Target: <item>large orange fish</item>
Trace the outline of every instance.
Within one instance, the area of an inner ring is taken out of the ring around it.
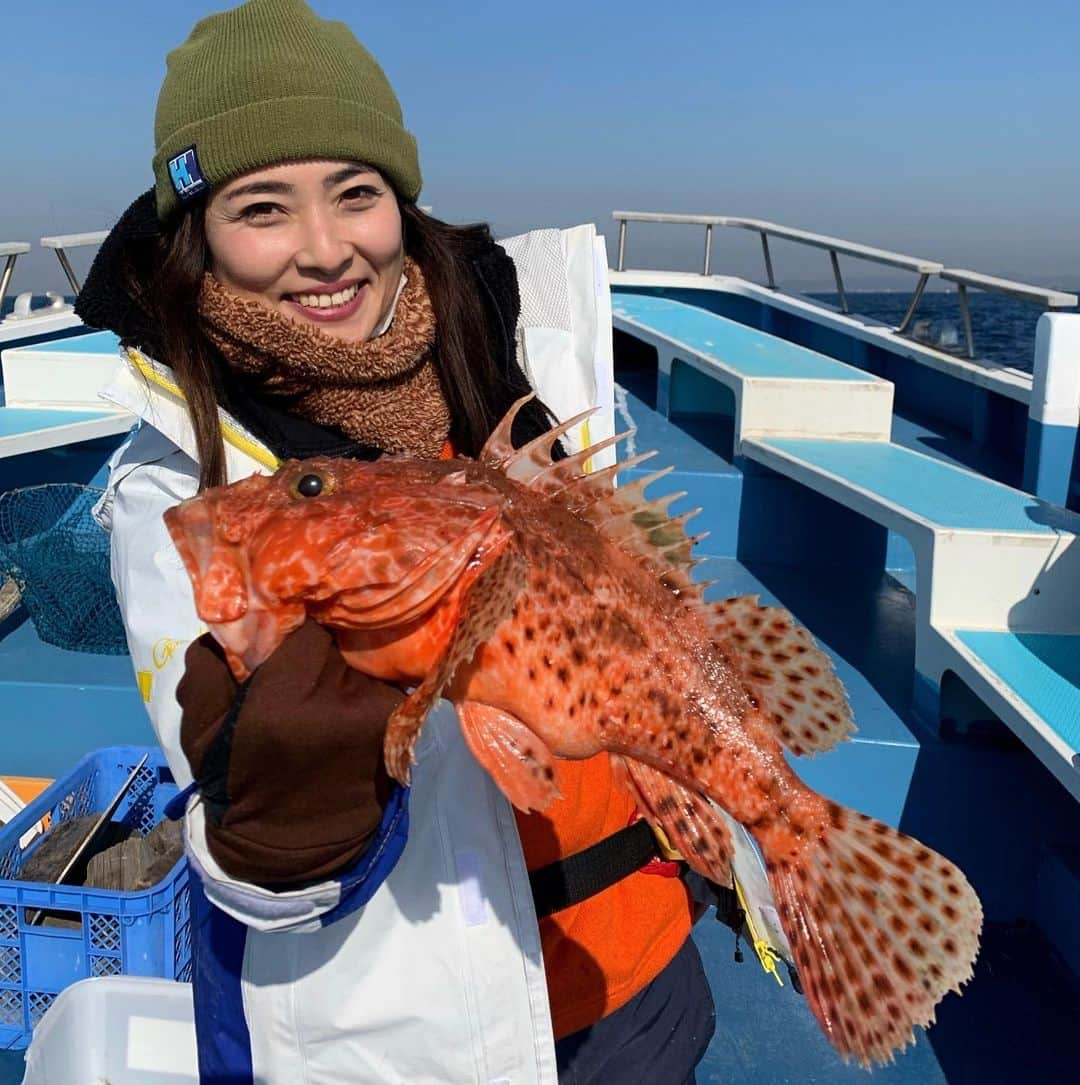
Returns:
[[[846,697],[827,657],[786,611],[743,597],[710,604],[690,575],[693,541],[666,509],[675,496],[649,501],[644,488],[664,472],[616,489],[614,474],[646,457],[586,475],[586,459],[611,441],[553,463],[552,445],[581,415],[516,451],[509,435],[518,404],[501,423],[477,460],[430,461],[388,456],[372,463],[319,459],[286,463],[272,476],[255,476],[186,501],[166,514],[167,524],[193,581],[197,611],[223,645],[236,677],[246,677],[307,615],[335,630],[346,661],[367,674],[412,688],[386,729],[385,758],[390,775],[406,783],[415,740],[434,701],[447,696],[458,708],[463,733],[474,754],[517,808],[543,810],[555,797],[553,758],[586,758],[605,750],[643,812],[662,827],[693,869],[729,885],[732,838],[714,802],[747,827],[757,841],[810,1006],[835,1048],[865,1064],[888,1060],[912,1038],[912,1026],[930,1023],[938,999],[970,978],[981,926],[980,901],[958,868],[913,838],[825,798],[803,785],[783,754],[825,751],[853,730]]]

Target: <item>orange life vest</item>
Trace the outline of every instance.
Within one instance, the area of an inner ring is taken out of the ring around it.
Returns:
[[[594,896],[539,921],[555,1038],[561,1038],[588,1026],[622,1006],[661,972],[689,936],[692,923],[692,904],[682,879],[635,872]],[[560,798],[542,813],[515,812],[528,870],[533,870],[580,851],[625,827],[634,816],[635,804],[627,790],[614,784],[608,754],[600,754],[583,761],[555,761]]]

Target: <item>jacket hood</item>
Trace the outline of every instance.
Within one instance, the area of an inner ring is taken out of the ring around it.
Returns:
[[[154,189],[149,189],[135,200],[122,215],[99,248],[83,286],[75,300],[75,313],[90,327],[114,331],[125,345],[135,346],[154,357],[162,356],[160,333],[150,315],[122,286],[127,269],[134,270],[142,282],[150,276],[160,257],[161,234],[156,212]]]

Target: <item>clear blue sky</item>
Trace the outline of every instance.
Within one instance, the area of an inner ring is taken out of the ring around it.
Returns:
[[[617,208],[739,214],[765,218],[995,273],[1057,284],[1080,284],[1080,5],[1074,0],[955,0],[771,2],[493,2],[357,4],[351,0],[314,0],[320,15],[345,20],[382,63],[402,100],[407,126],[419,137],[427,203],[448,220],[487,219],[503,235],[534,226],[596,221],[614,247],[610,212]],[[43,234],[105,228],[150,181],[153,111],[168,49],[181,42],[197,19],[223,6],[214,0],[52,0],[5,6],[0,22],[6,110],[0,136],[0,240],[36,240]],[[697,266],[700,239],[688,229],[631,230],[631,261]],[[753,237],[731,232],[716,240],[716,269],[759,272]],[[828,281],[827,257],[779,247],[775,256],[782,278]],[[60,285],[51,255],[20,263],[15,289]]]

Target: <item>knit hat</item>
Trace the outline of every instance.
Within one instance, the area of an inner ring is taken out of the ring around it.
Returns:
[[[166,220],[185,202],[244,172],[284,161],[318,158],[361,161],[379,169],[402,198],[415,201],[422,185],[415,139],[404,127],[400,105],[380,66],[344,23],[320,19],[302,0],[253,0],[198,21],[186,42],[168,54],[166,75],[157,103],[153,165],[156,181],[156,203],[159,220]]]

